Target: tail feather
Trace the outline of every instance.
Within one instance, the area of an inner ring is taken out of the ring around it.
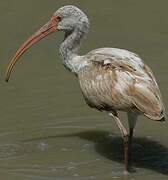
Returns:
[[[164,122],[166,119],[166,115],[162,112],[161,111],[160,115],[154,115],[144,114],[144,115],[153,120],[160,121],[160,122]]]
[[[164,116],[158,121],[165,122],[166,121],[166,117]]]

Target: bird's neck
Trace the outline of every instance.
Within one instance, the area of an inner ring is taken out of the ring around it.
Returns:
[[[73,32],[65,33],[65,38],[63,42],[61,43],[60,50],[60,54],[62,58],[64,64],[66,68],[72,72],[76,72],[79,67],[79,61],[75,61],[81,57],[78,54],[80,44],[82,39],[86,33],[87,32],[81,31],[79,30],[81,29],[75,29]]]

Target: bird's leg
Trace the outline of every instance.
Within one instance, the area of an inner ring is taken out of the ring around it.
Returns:
[[[108,114],[113,117],[115,121],[121,132],[123,138],[124,146],[124,157],[125,169],[125,173],[128,174],[129,168],[129,152],[128,154],[129,150],[128,151],[129,147],[129,135],[127,129],[124,127],[119,118],[117,112],[112,112]]]
[[[132,112],[128,112],[127,114],[129,127],[129,164],[133,163],[132,162],[132,139],[134,131],[135,126],[137,121],[137,114]]]

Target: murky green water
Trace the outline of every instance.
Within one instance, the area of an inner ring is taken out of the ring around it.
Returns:
[[[76,78],[64,69],[58,57],[58,46],[63,36],[61,33],[52,35],[35,46],[26,54],[22,57],[22,61],[17,65],[17,70],[13,75],[11,80],[8,84],[4,82],[4,71],[10,58],[23,41],[37,29],[47,21],[54,11],[62,5],[71,4],[77,5],[87,13],[91,20],[91,30],[87,40],[84,43],[81,52],[84,53],[92,49],[105,46],[125,48],[137,53],[151,66],[159,82],[165,104],[167,107],[168,93],[168,81],[167,77],[168,61],[168,10],[167,12],[168,2],[164,0],[157,1],[149,0],[143,0],[139,1],[131,0],[106,0],[102,1],[92,0],[59,0],[55,1],[51,0],[14,0],[6,0],[0,2],[0,20],[1,24],[0,31],[0,71],[1,75],[0,86],[0,179],[11,180],[84,180],[94,179],[107,180],[113,179],[143,180],[168,180],[168,125],[151,121],[141,116],[138,123],[134,140],[133,156],[135,172],[127,178],[123,176],[122,146],[122,142],[119,131],[112,120],[104,114],[91,109],[86,106],[82,97]],[[125,119],[124,115],[121,116]]]

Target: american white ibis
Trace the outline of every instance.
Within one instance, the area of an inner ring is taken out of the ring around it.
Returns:
[[[25,42],[18,50],[10,62],[6,72],[6,81],[8,81],[15,64],[23,53],[34,44],[51,33],[59,31],[65,32],[65,37],[60,46],[60,54],[65,67],[76,75],[79,81],[83,95],[88,105],[101,111],[105,111],[114,119],[122,134],[124,143],[124,154],[125,170],[129,171],[129,151],[132,137],[138,114],[142,114],[155,121],[165,121],[165,110],[159,89],[153,74],[149,67],[145,64],[138,55],[123,49],[109,48],[101,48],[92,51],[83,56],[78,55],[78,51],[79,45],[82,39],[89,31],[89,21],[85,13],[76,7],[71,5],[67,5],[59,9],[54,13],[49,22],[42,27]],[[123,125],[118,116],[118,111],[125,111],[128,115],[129,130]]]

